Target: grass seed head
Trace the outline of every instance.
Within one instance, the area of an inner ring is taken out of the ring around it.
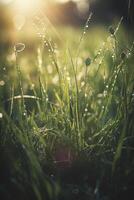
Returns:
[[[115,31],[113,27],[111,25],[109,28],[109,33],[112,35],[116,34],[115,33]]]
[[[123,61],[127,56],[125,52],[122,52],[120,56]]]

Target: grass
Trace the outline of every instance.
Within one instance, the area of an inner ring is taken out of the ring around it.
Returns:
[[[134,178],[133,174],[134,164],[133,154],[134,148],[134,127],[133,123],[134,115],[134,72],[133,68],[134,54],[134,49],[133,36],[129,35],[130,39],[127,40],[127,33],[121,24],[122,20],[109,28],[104,27],[93,27],[88,30],[90,17],[84,27],[84,31],[74,30],[68,27],[63,31],[62,27],[55,31],[49,24],[52,29],[44,30],[45,26],[45,22],[38,17],[34,23],[39,37],[33,39],[32,44],[22,36],[20,40],[26,43],[18,43],[1,57],[0,94],[0,150],[1,154],[0,167],[0,192],[1,198],[6,200],[15,199],[37,200],[52,199],[78,199],[82,200],[93,199],[101,200],[106,199],[129,199],[134,190]]]

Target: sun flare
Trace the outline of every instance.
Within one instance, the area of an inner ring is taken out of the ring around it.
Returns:
[[[38,9],[39,7],[40,9],[41,4],[41,0],[16,0],[14,1],[14,5],[16,9],[17,10],[18,10],[24,13],[31,13]]]

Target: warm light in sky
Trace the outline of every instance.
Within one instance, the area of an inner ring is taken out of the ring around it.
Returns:
[[[87,0],[72,0],[72,1],[76,3],[77,7],[77,8],[81,15],[82,14],[88,12],[89,8],[89,1]],[[56,2],[63,3],[69,2],[70,0],[55,0]]]
[[[61,3],[65,3],[71,0],[55,0],[56,1]],[[80,0],[72,0],[74,2],[80,2]],[[85,0],[81,0],[83,1]]]
[[[14,9],[15,7],[15,11],[18,11],[18,14],[20,12],[24,14],[29,14],[33,12],[39,8],[41,7],[42,3],[42,1],[44,5],[44,1],[42,0],[0,0],[0,4],[4,4],[6,5],[11,4],[11,7],[12,5]]]
[[[4,4],[8,4],[12,2],[14,0],[0,0],[0,3]]]
[[[14,0],[14,4],[15,8],[24,13],[27,13],[32,12],[39,8],[41,4],[41,0]]]
[[[10,2],[13,7],[14,10],[15,8],[15,13],[18,15],[27,15],[25,16],[29,15],[33,14],[33,13],[43,6],[50,2],[52,2],[65,3],[71,1],[69,0],[0,0],[0,3],[5,4],[9,4]],[[88,12],[89,8],[89,1],[87,0],[71,0],[72,1],[76,3],[77,8],[79,12],[79,13],[83,15],[83,14]],[[16,24],[19,30],[21,26],[18,26],[18,21],[22,21],[21,22],[25,20],[22,20],[22,17],[19,17],[19,20],[17,18],[17,20],[15,19]]]

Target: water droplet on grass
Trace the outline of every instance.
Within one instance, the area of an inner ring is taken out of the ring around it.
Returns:
[[[35,84],[32,83],[31,85],[31,89],[32,91],[35,87]]]
[[[46,98],[46,102],[50,101],[48,100],[50,99]]]
[[[28,114],[25,112],[22,114],[25,116]]]
[[[89,109],[85,108],[85,112],[88,112],[88,110]]]
[[[6,83],[2,80],[0,80],[0,86],[4,86],[5,84]]]
[[[85,92],[85,97],[87,97],[88,96]]]
[[[86,84],[85,83],[83,80],[81,83],[81,87],[82,87]]]
[[[128,56],[131,56],[131,53],[129,51]]]
[[[0,114],[0,119],[4,118],[3,117],[3,114],[1,112]]]
[[[23,51],[25,48],[25,44],[21,43],[17,43],[14,47],[15,52],[19,53]]]
[[[108,96],[107,95],[107,93],[106,89],[103,93],[104,97]]]
[[[72,80],[71,79],[68,75],[67,80],[68,81]]]

